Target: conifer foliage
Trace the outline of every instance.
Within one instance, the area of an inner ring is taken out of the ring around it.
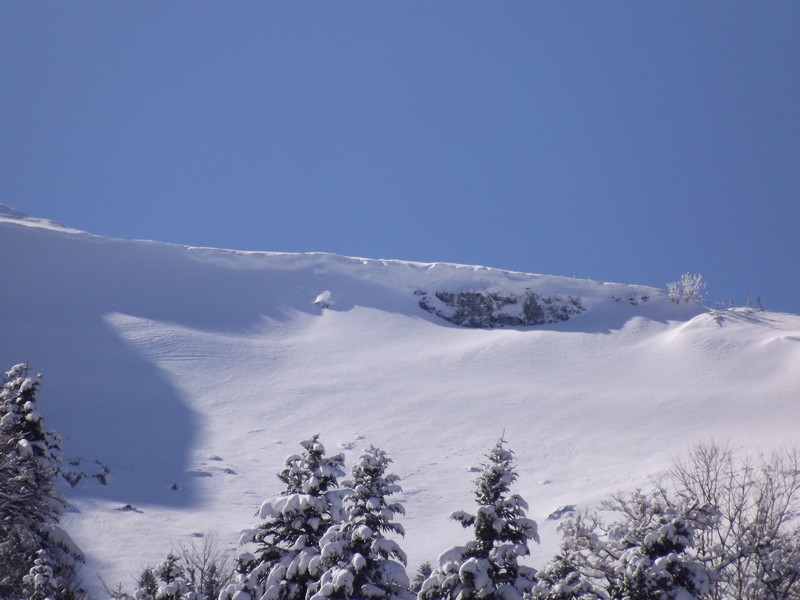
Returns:
[[[433,571],[430,561],[424,561],[418,568],[418,569],[410,583],[410,589],[415,595],[418,594],[421,589],[423,584],[431,575]]]
[[[31,600],[48,600],[57,597],[59,592],[58,587],[58,582],[54,575],[53,562],[49,555],[45,551],[41,550],[36,553],[36,558],[33,566],[27,574],[23,578],[23,590],[25,597]]]
[[[389,496],[401,492],[397,475],[385,473],[391,460],[383,450],[370,445],[352,470],[351,493],[343,501],[345,521],[332,525],[320,541],[323,564],[327,568],[314,588],[313,600],[364,598],[380,598],[390,600],[410,600],[415,597],[409,590],[409,580],[405,570],[406,556],[397,543],[385,537],[386,533],[405,535],[402,526],[394,521],[395,515],[406,513],[400,503],[389,500]]]
[[[134,593],[134,600],[206,600],[204,597],[192,591],[187,583],[186,573],[179,560],[178,556],[170,552],[164,561],[151,570],[147,569],[140,579],[140,586]]]
[[[529,540],[539,541],[536,523],[525,516],[528,506],[521,496],[508,493],[517,477],[513,452],[505,447],[502,437],[487,455],[488,460],[476,481],[475,498],[479,508],[474,515],[463,511],[454,512],[451,516],[466,528],[473,527],[474,539],[465,546],[452,548],[439,557],[439,566],[423,584],[419,594],[420,600],[467,600],[485,598],[501,598],[505,600],[519,600],[531,590],[536,580],[534,569],[518,564],[518,559],[529,554]]]
[[[6,372],[0,395],[0,565],[0,598],[35,597],[74,598],[82,594],[75,582],[76,567],[82,558],[79,550],[57,523],[65,505],[56,485],[60,470],[61,452],[59,435],[45,428],[42,415],[38,409],[36,394],[40,380],[29,377],[27,365],[19,363]]]
[[[289,456],[277,477],[286,485],[285,491],[261,504],[258,514],[263,523],[242,535],[241,544],[254,543],[259,545],[255,553],[241,553],[237,560],[235,581],[220,594],[220,600],[304,600],[309,586],[318,580],[321,571],[320,540],[332,524],[340,522],[342,498],[349,491],[339,489],[338,478],[344,476],[343,467],[344,459],[341,454],[329,457],[325,456],[325,449],[316,435],[300,444],[305,448],[302,454]]]
[[[537,573],[537,582],[530,596],[530,600],[596,600],[603,597],[595,588],[591,582],[581,573],[579,566],[580,559],[573,550],[563,547],[560,553],[553,558],[545,567]]]

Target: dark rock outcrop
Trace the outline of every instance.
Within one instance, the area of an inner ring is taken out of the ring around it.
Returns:
[[[447,321],[463,327],[476,328],[493,328],[509,326],[531,326],[565,321],[584,310],[579,299],[568,296],[566,300],[558,296],[543,297],[528,289],[522,294],[518,295],[505,293],[482,291],[468,291],[454,292],[439,290],[432,295],[420,289],[415,292],[420,298],[419,303],[421,308]]]

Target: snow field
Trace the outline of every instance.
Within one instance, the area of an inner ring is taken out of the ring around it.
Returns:
[[[800,316],[739,310],[713,313],[669,303],[652,288],[513,273],[480,267],[357,259],[321,254],[248,253],[104,239],[13,215],[0,218],[0,255],[17,276],[0,301],[0,353],[7,366],[23,360],[45,374],[39,400],[48,425],[63,434],[65,455],[109,466],[108,486],[90,478],[64,491],[71,504],[63,522],[87,556],[86,579],[97,593],[100,581],[130,585],[138,568],[161,561],[170,547],[212,530],[233,550],[241,530],[254,526],[260,504],[283,488],[275,475],[288,455],[299,452],[299,442],[318,432],[329,453],[345,452],[347,469],[370,443],[389,453],[404,492],[406,538],[399,541],[409,558],[409,571],[465,539],[467,534],[446,516],[456,509],[471,511],[474,470],[503,431],[518,461],[519,479],[514,489],[526,499],[542,540],[530,562],[538,566],[552,555],[561,540],[549,515],[564,505],[591,506],[608,494],[645,485],[697,441],[721,440],[754,451],[795,444],[800,366]],[[579,296],[587,311],[564,323],[528,328],[488,330],[460,329],[419,309],[414,291],[477,289],[519,293],[527,287],[542,293]],[[625,299],[644,295],[650,299],[635,307]],[[325,291],[328,309],[313,304]]]

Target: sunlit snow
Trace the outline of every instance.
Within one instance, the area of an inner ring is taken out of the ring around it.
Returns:
[[[6,209],[0,211],[0,253],[8,282],[0,296],[1,369],[24,360],[44,376],[37,408],[64,439],[65,466],[85,473],[75,487],[64,484],[69,504],[64,527],[88,557],[84,578],[94,591],[122,582],[129,589],[138,568],[161,561],[171,546],[212,531],[234,549],[242,531],[257,524],[259,506],[284,488],[275,476],[288,455],[300,452],[299,442],[317,433],[330,454],[344,451],[348,468],[370,443],[385,448],[402,480],[406,538],[398,541],[409,557],[410,570],[466,539],[467,532],[446,517],[455,510],[474,511],[472,484],[484,455],[502,434],[516,454],[520,477],[513,490],[527,500],[542,539],[529,563],[539,565],[558,547],[557,519],[546,519],[566,507],[587,508],[609,493],[644,485],[697,441],[721,440],[756,451],[795,442],[800,408],[800,316],[742,309],[712,313],[694,305],[674,305],[653,288],[510,272],[492,268],[341,257],[336,255],[245,252],[100,238]],[[579,298],[584,311],[559,324],[487,330],[459,328],[419,308],[419,290],[526,292]],[[290,498],[268,510],[290,510]]]

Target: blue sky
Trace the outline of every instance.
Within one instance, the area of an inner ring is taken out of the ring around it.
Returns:
[[[766,307],[800,313],[800,3],[794,2],[350,2],[28,2],[5,0],[0,7],[0,203],[99,234],[252,250],[326,251],[359,256],[457,262],[662,287],[685,271],[704,273],[712,301],[760,296]]]

